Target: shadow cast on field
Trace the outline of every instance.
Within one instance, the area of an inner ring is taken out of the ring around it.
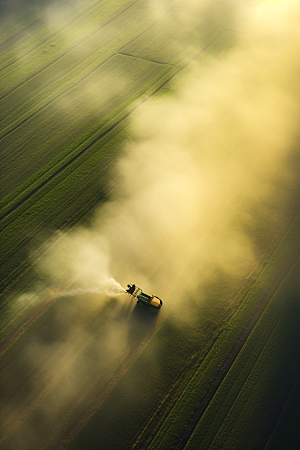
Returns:
[[[128,324],[128,344],[137,344],[144,340],[152,335],[155,329],[159,314],[154,314],[150,312],[147,308],[141,308],[140,306],[136,305],[133,310],[129,319]]]

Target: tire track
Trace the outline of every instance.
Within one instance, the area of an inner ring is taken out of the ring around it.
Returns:
[[[251,377],[257,363],[262,354],[265,350],[268,344],[272,338],[273,333],[276,332],[276,328],[277,328],[282,318],[282,316],[289,306],[287,302],[284,307],[281,313],[269,334],[262,347],[253,360],[251,368],[248,372],[247,376],[245,377],[239,391],[240,393]],[[219,430],[223,426],[224,420],[225,422],[227,416],[235,405],[236,399],[237,401],[237,396],[234,396],[234,401],[229,400],[230,406],[226,414],[221,421],[218,426]],[[250,392],[248,392],[246,402],[247,402],[252,393],[260,379],[262,375],[261,372]],[[231,389],[227,394],[222,403],[222,407],[227,402],[227,398],[231,396]],[[227,436],[231,433],[232,426],[226,434]],[[204,439],[207,440],[207,437],[205,433]],[[211,433],[210,427],[207,433]],[[213,441],[212,438],[210,445],[212,445]]]
[[[217,372],[214,380],[205,394],[200,398],[197,406],[192,413],[192,418],[179,437],[174,447],[177,450],[183,450],[209,404],[231,367],[256,324],[273,296],[300,256],[300,244],[298,246],[286,264],[282,268],[273,284],[268,289],[265,296],[256,309],[247,325],[237,338],[236,342],[232,348],[230,353]]]
[[[274,327],[270,333],[269,336],[260,352],[258,354],[253,362],[252,367],[241,388],[240,391],[241,392],[255,369],[255,366],[259,359],[262,354],[272,338],[273,333],[276,333],[276,329],[279,325],[281,321],[282,317],[279,317],[274,326]],[[244,404],[242,408],[239,412],[241,414],[246,406],[249,399],[252,395],[256,387],[264,373],[268,369],[265,367],[264,371],[261,372],[257,378],[256,376],[256,381],[248,391],[246,396],[244,396]],[[227,427],[227,431],[224,435],[224,439],[223,442],[225,442],[231,433],[234,426],[234,423],[229,427]],[[235,396],[235,400],[232,404],[231,407],[219,426],[219,430],[222,428],[228,414],[230,414],[231,410],[235,405],[236,398]],[[284,310],[282,312],[282,316],[287,309],[288,309],[288,305],[286,303]],[[213,440],[210,445],[213,445]]]

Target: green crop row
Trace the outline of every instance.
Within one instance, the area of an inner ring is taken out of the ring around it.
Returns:
[[[237,449],[243,444],[243,448],[252,449],[262,446],[268,436],[284,400],[284,380],[288,386],[292,367],[296,364],[295,353],[297,329],[299,324],[299,317],[295,316],[295,306],[298,299],[294,294],[299,295],[295,289],[295,284],[299,270],[299,263],[293,269],[275,294],[247,341],[239,355],[198,424],[190,440],[185,448],[189,450],[195,449],[200,447],[204,449],[212,448]]]
[[[1,89],[3,93],[7,93],[16,86],[25,82],[33,73],[37,73],[46,68],[50,64],[62,58],[71,50],[75,49],[82,44],[84,45],[83,51],[85,51],[85,41],[96,33],[101,31],[102,27],[120,14],[126,8],[127,4],[134,4],[134,1],[124,0],[114,0],[105,4],[106,8],[102,9],[101,3],[99,4],[100,8],[96,23],[89,21],[84,16],[79,18],[77,24],[77,21],[53,37],[47,42],[19,60],[14,64],[3,70],[0,76]],[[78,32],[80,31],[82,26],[82,33]]]
[[[49,170],[47,165],[50,161],[51,171],[55,170],[55,163],[64,164],[64,159],[71,159],[79,149],[80,145],[88,145],[98,136],[106,132],[111,126],[112,122],[117,122],[117,116],[141,95],[146,94],[152,85],[164,78],[166,73],[170,72],[170,66],[157,66],[152,63],[136,60],[129,65],[124,56],[116,56],[102,69],[112,70],[117,77],[120,69],[131,78],[122,89],[113,96],[114,88],[114,83],[107,80],[105,89],[99,97],[99,104],[97,104],[97,96],[93,97],[95,104],[91,107],[85,97],[77,98],[77,107],[75,111],[70,106],[70,111],[59,109],[59,98],[56,104],[50,105],[26,123],[26,135],[21,127],[5,139],[3,143],[10,153],[3,162],[3,183],[7,183],[4,193],[14,189],[17,179],[20,184],[23,179],[28,186],[32,183],[32,173],[37,183],[42,174]],[[24,197],[24,185],[20,186],[4,200],[6,204],[20,191]],[[72,93],[70,92],[64,101],[64,109],[67,104],[72,102]],[[47,139],[44,139],[46,129]],[[20,155],[20,149],[24,151]]]
[[[59,59],[52,58],[45,69],[36,74],[33,71],[28,79],[9,95],[2,99],[3,113],[5,112],[5,119],[1,125],[2,129],[8,128],[5,132],[9,131],[9,127],[15,126],[16,121],[21,121],[25,113],[28,115],[40,108],[51,100],[64,93],[66,89],[70,89],[95,71],[109,57],[117,53],[119,48],[121,48],[124,42],[129,42],[142,32],[149,26],[149,20],[145,17],[139,17],[136,23],[129,27],[126,27],[128,20],[132,20],[132,15],[138,15],[139,11],[136,7],[133,11],[130,9],[120,16],[117,16],[113,21],[114,25],[114,29],[108,33],[103,32],[103,36],[92,35],[86,44],[87,48],[79,49],[74,49],[67,52]]]
[[[267,287],[276,281],[275,277],[288,256],[291,252],[295,243],[299,227],[300,214],[298,213],[290,228],[281,241],[275,252],[262,272],[247,294],[243,302],[228,324],[223,330],[220,338],[212,348],[202,363],[173,409],[169,416],[165,421],[159,432],[151,444],[148,448],[171,448],[177,440],[185,425],[189,422],[190,418],[198,404],[200,399],[208,389],[222,365],[223,362],[229,354],[236,341],[260,303],[265,296]]]
[[[19,60],[33,51],[48,41],[50,45],[51,40],[56,36],[61,37],[63,30],[70,34],[71,27],[83,28],[87,28],[89,19],[93,17],[99,20],[100,17],[99,12],[109,0],[104,1],[94,0],[90,0],[82,7],[76,7],[76,5],[69,9],[66,16],[66,10],[62,9],[61,11],[57,10],[52,21],[52,11],[41,8],[37,11],[33,11],[27,10],[24,19],[15,17],[14,18],[11,29],[6,31],[3,37],[4,42],[1,45],[2,55],[0,58],[0,66],[5,66]]]
[[[67,222],[78,211],[94,197],[99,200],[101,196],[107,195],[106,188],[108,181],[108,165],[112,164],[117,156],[118,146],[122,138],[123,128],[120,124],[113,133],[106,136],[91,147],[89,153],[83,154],[80,159],[60,173],[32,197],[6,218],[12,222],[2,231],[4,255],[2,257],[2,269],[7,275],[23,261],[28,243],[40,229],[42,225],[47,226],[51,225],[52,230]],[[69,202],[65,205],[65,195]]]
[[[118,105],[120,113],[116,111],[111,116],[111,121],[107,120],[105,128],[97,132],[96,136],[92,136],[82,145],[76,148],[73,153],[69,153],[68,157],[63,161],[62,161],[53,168],[49,168],[45,175],[40,176],[36,182],[27,188],[23,186],[23,190],[21,196],[16,198],[15,202],[9,204],[10,209],[14,204],[26,197],[37,187],[52,177],[52,174],[59,173],[60,169],[66,166],[70,160],[83,152],[85,153],[85,149],[89,150],[87,154],[91,152],[95,142],[99,141],[101,135],[105,135],[106,131],[112,127],[114,128],[118,123],[123,121],[127,114],[126,111],[124,113],[122,109],[128,105],[120,103],[122,104]],[[1,229],[3,230],[13,223],[15,219],[19,220],[19,216],[23,210],[25,211],[28,207],[28,201],[22,205],[21,209],[19,209],[10,214],[3,222]],[[152,80],[148,78],[148,81],[141,89],[134,93],[133,99],[137,99],[143,93],[155,85]],[[83,159],[81,155],[80,160],[76,161],[78,165]],[[66,168],[71,172],[73,166]],[[54,178],[51,181],[51,186],[53,186]],[[35,194],[35,199],[37,199],[39,195]],[[101,155],[97,153],[98,156],[101,160]],[[77,190],[80,185],[78,183]],[[43,191],[45,192],[46,185]],[[154,71],[154,77],[156,74]],[[8,230],[9,233],[12,232]],[[9,244],[7,240],[7,245]]]

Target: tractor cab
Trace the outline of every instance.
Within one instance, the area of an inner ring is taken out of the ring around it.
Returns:
[[[146,294],[138,287],[134,284],[129,284],[128,283],[126,292],[130,295],[137,299],[137,304],[142,307],[146,307],[153,313],[158,313],[163,303],[161,299],[156,296]]]

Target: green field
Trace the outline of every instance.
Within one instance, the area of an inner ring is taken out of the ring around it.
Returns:
[[[206,5],[157,2],[146,0],[102,0],[74,1],[64,6],[46,0],[22,4],[12,11],[7,3],[0,7],[0,143],[1,171],[0,338],[1,450],[166,449],[296,449],[299,441],[299,289],[300,223],[298,171],[299,163],[298,136],[290,131],[285,157],[278,158],[280,142],[264,101],[250,102],[272,85],[259,78],[239,78],[239,72],[264,71],[255,58],[260,30],[243,40],[242,19],[230,2],[218,0]],[[128,276],[135,276],[163,297],[164,305],[157,317],[139,308],[128,296],[112,297],[97,293],[67,296],[68,288],[79,285],[81,274],[72,277],[59,259],[67,239],[78,239],[77,230],[84,230],[94,248],[102,245],[100,229],[106,231],[112,275],[124,285]],[[290,72],[279,72],[278,98],[289,99],[278,114],[284,124],[286,104],[293,104],[290,90],[280,92],[281,86],[292,85]],[[38,270],[45,260],[54,269],[55,279]],[[261,43],[269,51],[272,41],[262,36]],[[214,120],[209,106],[219,99]],[[243,81],[253,89],[243,97]],[[117,169],[128,169],[124,183]],[[242,109],[246,97],[251,107]],[[196,188],[195,200],[188,198]],[[220,82],[219,91],[213,89]]]
[[[118,155],[124,135],[124,127],[129,116],[136,107],[135,102],[139,99],[146,100],[163,87],[167,81],[179,72],[197,52],[192,48],[189,55],[181,55],[171,47],[165,46],[162,50],[160,42],[172,38],[173,29],[161,29],[161,24],[145,14],[147,2],[121,2],[92,2],[89,10],[75,19],[70,17],[61,31],[51,32],[44,28],[41,22],[39,29],[33,28],[38,40],[33,47],[32,40],[23,42],[19,51],[12,37],[4,47],[3,58],[9,54],[22,56],[17,60],[13,55],[11,65],[4,64],[1,73],[1,109],[2,113],[1,130],[1,216],[2,250],[1,269],[2,289],[6,290],[23,270],[30,241],[46,223],[48,227],[55,229],[77,219],[77,212],[106,196],[107,176],[105,167],[110,166]],[[68,199],[67,211],[55,211],[63,196],[67,199],[66,184],[71,196],[76,195],[76,205],[72,205],[72,196]],[[203,39],[203,45],[210,43],[217,33],[209,29]],[[27,30],[27,19],[19,24]],[[91,187],[86,189],[87,172]]]

